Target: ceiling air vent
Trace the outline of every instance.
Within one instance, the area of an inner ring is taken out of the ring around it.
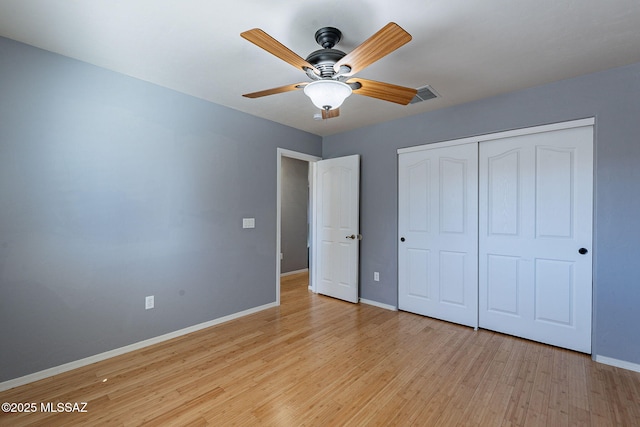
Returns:
[[[428,85],[426,85],[417,89],[417,93],[415,97],[410,101],[410,104],[413,104],[439,97],[436,91]]]

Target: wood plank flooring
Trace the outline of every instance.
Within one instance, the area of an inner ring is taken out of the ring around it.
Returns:
[[[339,425],[362,426],[522,426],[640,426],[640,374],[596,363],[589,356],[491,332],[469,328],[403,312],[394,312],[364,304],[354,305],[308,292],[306,274],[285,277],[282,281],[281,306],[1,393],[0,402],[37,403],[37,413],[0,413],[1,426],[145,425],[198,426],[322,426]],[[87,402],[86,413],[47,413],[40,411],[40,404]]]

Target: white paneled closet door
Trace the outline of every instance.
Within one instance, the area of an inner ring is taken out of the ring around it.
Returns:
[[[477,219],[478,151],[476,142],[459,145],[446,145],[435,144],[427,149],[399,154],[399,278],[399,309],[477,328],[478,315],[477,310],[478,283],[477,278]]]
[[[593,126],[578,127],[484,141],[479,144],[479,327],[485,328],[587,353],[591,352],[592,283]]]

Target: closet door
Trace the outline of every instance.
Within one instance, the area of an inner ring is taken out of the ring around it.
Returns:
[[[479,144],[480,181],[479,204],[479,321],[481,327],[587,353],[591,352],[592,272],[592,256],[593,126],[586,126],[486,141]]]
[[[399,304],[399,309],[470,326],[477,327],[477,297],[478,293],[477,274],[477,170],[478,160],[477,142],[462,145],[444,146],[399,154]]]

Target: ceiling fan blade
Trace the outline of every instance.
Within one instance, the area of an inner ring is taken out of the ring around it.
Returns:
[[[287,92],[304,88],[308,83],[297,83],[295,84],[287,85],[275,88],[265,90],[246,94],[241,95],[248,98],[257,98],[265,96]]]
[[[415,97],[417,90],[415,89],[376,81],[359,78],[352,78],[347,81],[348,84],[358,84],[362,85],[358,89],[353,89],[353,93],[383,100],[403,105],[407,105]]]
[[[334,66],[334,71],[339,72],[341,66],[348,66],[352,70],[342,75],[349,76],[353,75],[379,59],[385,56],[412,40],[412,36],[395,23],[391,22],[384,27],[337,62]]]
[[[328,119],[338,117],[340,113],[339,112],[339,108],[334,108],[336,109],[326,110],[322,110],[322,119]]]
[[[239,35],[247,40],[288,63],[303,71],[308,68],[314,70],[315,73],[319,75],[320,73],[314,66],[275,39],[262,30],[255,27],[254,29],[243,32]]]

